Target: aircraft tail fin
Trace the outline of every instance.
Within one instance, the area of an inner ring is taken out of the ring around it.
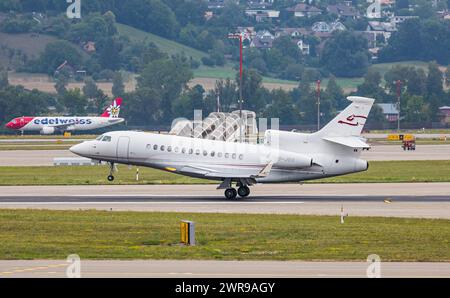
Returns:
[[[115,99],[114,99],[111,105],[106,109],[105,110],[101,116],[101,117],[112,118],[118,118],[120,113],[120,109],[122,104],[122,98],[117,98]]]
[[[359,97],[355,96],[351,96],[346,98],[352,102],[349,106],[345,109],[331,121],[316,134],[320,135],[322,137],[333,137],[360,136],[367,119],[369,113],[372,107],[375,100],[371,98]]]

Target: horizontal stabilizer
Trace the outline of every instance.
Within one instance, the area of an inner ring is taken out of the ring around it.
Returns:
[[[337,144],[353,148],[370,148],[370,145],[369,145],[359,137],[354,137],[351,136],[347,137],[324,137],[323,139]]]

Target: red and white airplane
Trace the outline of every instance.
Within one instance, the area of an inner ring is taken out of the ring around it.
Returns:
[[[24,132],[25,131],[38,131],[42,134],[48,135],[57,132],[92,130],[106,127],[124,122],[124,119],[119,117],[120,110],[122,102],[122,98],[116,98],[100,117],[79,117],[75,116],[69,117],[25,117],[25,116],[13,119],[9,123],[5,124],[7,128]]]

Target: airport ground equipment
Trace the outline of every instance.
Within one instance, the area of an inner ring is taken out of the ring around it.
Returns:
[[[181,243],[186,245],[189,246],[194,246],[196,245],[195,236],[195,223],[191,221],[184,220],[180,222]]]

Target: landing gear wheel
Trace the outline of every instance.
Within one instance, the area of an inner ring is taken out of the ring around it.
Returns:
[[[233,188],[230,188],[225,190],[225,197],[230,200],[232,200],[236,199],[237,195],[237,191]]]
[[[114,176],[113,175],[109,175],[107,178],[109,182],[110,180],[110,182],[114,181]]]
[[[242,186],[238,188],[238,193],[240,197],[246,197],[250,195],[250,190],[248,186]]]

